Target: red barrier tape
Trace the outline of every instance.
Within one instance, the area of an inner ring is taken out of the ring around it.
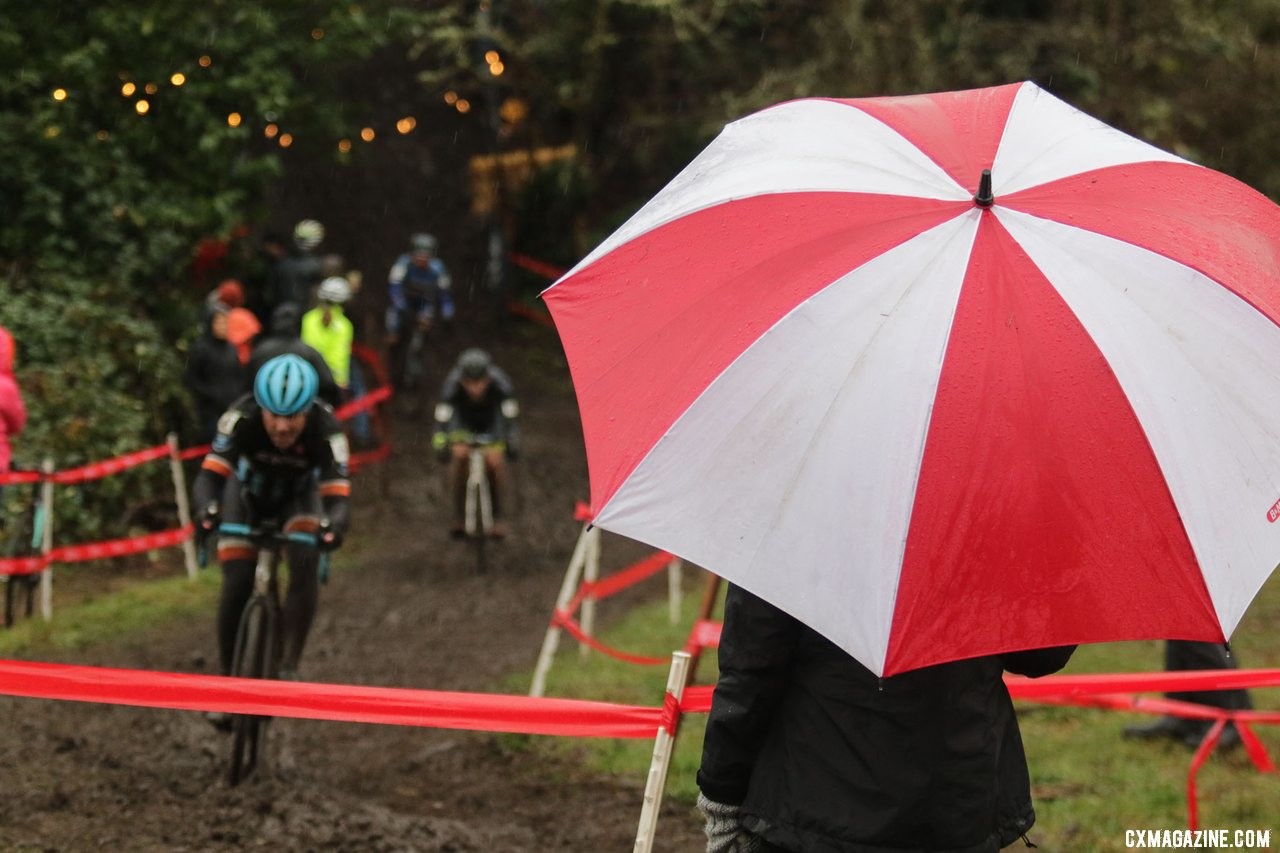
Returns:
[[[594,512],[589,504],[580,501],[575,503],[574,512],[574,520],[588,522],[592,520],[594,516]]]
[[[661,571],[671,563],[674,557],[666,552],[657,552],[643,560],[602,580],[583,583],[582,587],[587,590],[587,596],[597,601],[613,596]]]
[[[48,561],[67,563],[78,562],[129,555],[169,547],[180,543],[191,537],[193,529],[192,524],[182,527],[137,537],[65,546],[54,549],[47,555]]]
[[[76,468],[55,472],[50,479],[56,484],[75,484],[100,479],[136,466],[167,457],[169,453],[168,445],[158,445],[153,447],[131,453],[105,461],[97,462]]]
[[[8,471],[6,472],[0,472],[0,485],[11,485],[37,483],[43,479],[43,475],[39,472],[33,471]]]
[[[374,462],[383,461],[390,457],[391,451],[390,445],[384,445],[368,451],[362,451],[354,454],[350,457],[349,464],[349,470],[352,474],[359,470],[363,466]]]
[[[632,654],[607,646],[583,631],[577,622],[567,613],[563,611],[556,611],[552,619],[552,625],[562,628],[582,644],[610,657],[627,662],[642,665],[660,665],[668,662],[670,658],[662,657],[652,657]]]
[[[34,556],[32,557],[10,558],[0,559],[0,576],[10,576],[36,574],[42,572],[51,560],[43,556]]]
[[[1280,669],[1259,669],[1255,670],[1207,670],[1151,673],[1127,673],[1084,675],[1061,675],[1032,679],[1013,676],[1006,679],[1010,694],[1015,698],[1039,700],[1048,697],[1067,697],[1114,693],[1161,692],[1191,692],[1280,686]]]
[[[705,620],[696,621],[690,632],[684,650],[692,655],[697,655],[705,648],[718,648],[721,634],[722,623]]]
[[[665,692],[660,725],[673,739],[677,734],[681,713],[680,700],[671,692]]]
[[[352,355],[370,367],[374,374],[377,386],[384,387],[390,387],[391,383],[382,358],[377,351],[361,343],[352,343]]]
[[[211,710],[231,713],[480,731],[582,737],[653,738],[666,721],[665,709],[580,700],[450,692],[366,686],[277,681],[0,660],[0,694],[32,698],[81,701],[183,710]]]
[[[513,314],[524,318],[549,328],[555,329],[554,322],[549,314],[545,311],[540,311],[524,304],[512,301],[508,303],[508,311]]]
[[[369,409],[389,399],[392,394],[391,388],[383,386],[344,405],[335,411],[335,416],[340,420],[346,420],[358,413]]]
[[[205,444],[182,450],[179,455],[179,458],[184,461],[188,461],[192,459],[201,458],[208,454],[212,448],[210,444]]]
[[[520,253],[509,253],[508,258],[512,264],[551,280],[559,279],[569,270],[539,260]]]

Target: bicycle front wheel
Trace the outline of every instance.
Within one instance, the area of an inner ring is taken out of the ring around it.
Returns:
[[[253,678],[271,678],[277,630],[275,612],[267,598],[256,594],[246,605],[238,630],[231,674],[238,677]],[[264,742],[266,718],[255,715],[235,715],[233,722],[233,738],[231,758],[228,770],[228,783],[235,787],[255,769]]]

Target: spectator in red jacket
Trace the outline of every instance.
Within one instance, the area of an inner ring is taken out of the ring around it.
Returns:
[[[0,472],[8,471],[11,460],[10,437],[19,434],[25,426],[27,415],[23,400],[14,376],[14,342],[12,336],[4,327],[0,326]]]

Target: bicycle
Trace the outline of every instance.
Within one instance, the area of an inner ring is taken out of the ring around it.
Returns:
[[[219,533],[248,539],[258,549],[253,592],[245,607],[238,626],[230,674],[234,677],[275,679],[280,675],[282,610],[279,596],[277,574],[281,546],[292,543],[318,547],[320,537],[315,533],[280,531],[278,523],[269,521],[254,525],[227,522],[218,526]],[[233,787],[253,772],[264,749],[268,717],[243,714],[233,716],[231,723],[233,737],[227,782]],[[320,572],[325,573],[327,554],[322,554]]]
[[[45,522],[45,510],[40,497],[39,484],[33,484],[31,491],[31,497],[24,505],[10,534],[5,551],[6,557],[17,558],[37,556],[41,553]],[[41,577],[39,573],[0,576],[5,585],[5,605],[4,626],[9,629],[15,621],[15,603],[19,595],[25,593],[25,617],[32,618],[35,600]],[[9,468],[13,471],[39,471],[37,467],[13,464]]]

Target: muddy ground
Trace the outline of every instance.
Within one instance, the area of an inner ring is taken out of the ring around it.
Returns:
[[[222,781],[229,739],[215,733],[197,713],[0,698],[0,850],[220,850],[259,849],[383,851],[620,851],[632,848],[644,780],[597,776],[570,758],[551,758],[502,736],[411,728],[293,720],[276,721],[271,728],[273,768],[232,790]],[[441,482],[429,448],[429,404],[412,417],[403,398],[393,407],[394,460],[357,476],[354,545],[338,556],[342,569],[324,590],[301,673],[307,680],[453,690],[491,690],[511,672],[531,669],[578,530],[571,516],[573,501],[586,498],[586,467],[570,380],[552,331],[522,324],[503,333],[507,343],[487,342],[516,379],[524,407],[526,446],[520,469],[521,501],[510,539],[496,548],[495,565],[481,577],[466,546],[448,539]],[[59,659],[88,664],[192,672],[216,670],[212,612],[207,622],[166,624],[111,644],[67,653]],[[666,803],[655,849],[681,852],[702,849],[700,825],[690,806]],[[436,388],[444,355],[470,343],[460,335],[438,346],[427,388]],[[624,559],[626,542],[610,540],[610,559]],[[662,595],[664,583],[635,593],[636,597]],[[626,607],[606,607],[602,622]]]

